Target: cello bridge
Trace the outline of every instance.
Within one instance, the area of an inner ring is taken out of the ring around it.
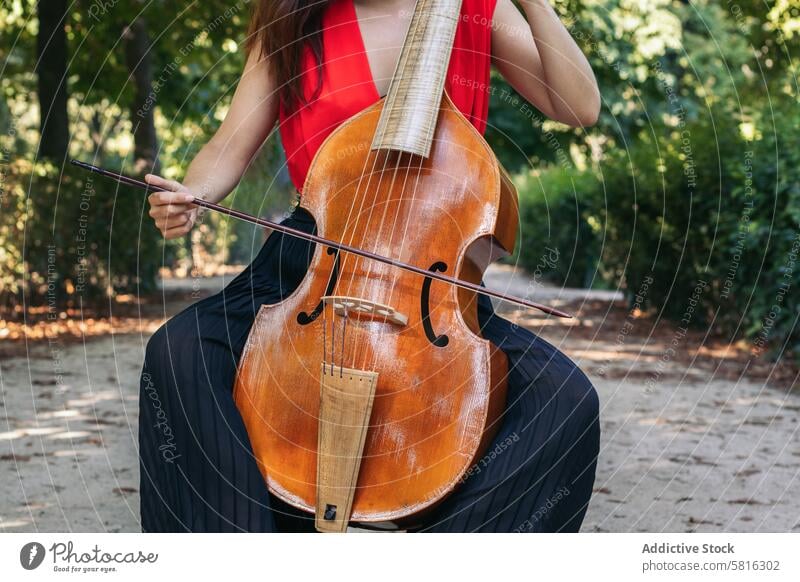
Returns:
[[[337,296],[323,296],[322,300],[326,305],[330,305],[337,315],[350,316],[388,322],[401,326],[407,325],[408,321],[408,316],[398,311],[391,306],[360,298],[336,295]]]

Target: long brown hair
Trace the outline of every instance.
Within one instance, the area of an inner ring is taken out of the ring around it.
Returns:
[[[317,67],[322,63],[322,40],[321,36],[322,14],[330,0],[257,0],[253,4],[245,47],[248,54],[254,49],[260,50],[260,56],[269,58],[274,73],[279,85],[280,98],[288,109],[306,101],[302,91],[300,69],[301,58],[306,44],[311,48]],[[322,76],[318,74],[316,92],[320,89]]]

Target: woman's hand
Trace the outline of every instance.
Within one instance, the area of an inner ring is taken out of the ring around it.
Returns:
[[[157,175],[147,174],[144,180],[149,184],[165,190],[152,193],[148,198],[150,209],[149,215],[153,218],[156,226],[167,240],[186,235],[196,223],[198,208],[189,203],[195,199],[180,182],[165,179]]]

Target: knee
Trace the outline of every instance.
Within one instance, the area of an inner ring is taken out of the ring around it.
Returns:
[[[599,397],[597,391],[585,373],[576,367],[574,375],[576,376],[572,390],[572,397],[577,406],[584,408],[587,413],[593,418],[599,416]]]
[[[599,414],[599,397],[596,389],[583,371],[570,361],[570,365],[565,372],[559,383],[558,398],[569,410],[568,415],[587,428],[598,424]]]
[[[167,322],[157,329],[149,339],[146,345],[145,352],[145,361],[144,363],[146,368],[157,368],[163,361],[163,359],[166,355],[169,348],[168,343],[168,339]]]
[[[145,352],[145,366],[156,369],[162,366],[170,366],[171,362],[184,361],[190,355],[191,347],[195,344],[197,335],[194,327],[185,315],[182,313],[175,316],[159,327],[147,342]]]
[[[187,390],[192,391],[195,383],[185,380],[188,378],[194,378],[195,374],[193,367],[197,364],[191,356],[191,349],[195,339],[189,335],[191,327],[177,315],[158,328],[147,341],[141,379],[142,395],[159,402],[157,408],[164,407],[176,396],[180,398],[188,396]]]

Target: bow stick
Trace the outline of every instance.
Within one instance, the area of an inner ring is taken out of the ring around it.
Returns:
[[[573,318],[570,314],[535,302],[498,292],[479,285],[446,275],[428,270],[387,257],[299,230],[197,198],[190,203],[252,224],[256,224],[292,236],[392,266],[410,272],[478,293],[541,311],[548,314],[563,318]],[[164,191],[164,188],[158,188],[139,180],[73,159],[70,164],[114,180],[120,183],[140,188],[148,192]]]

